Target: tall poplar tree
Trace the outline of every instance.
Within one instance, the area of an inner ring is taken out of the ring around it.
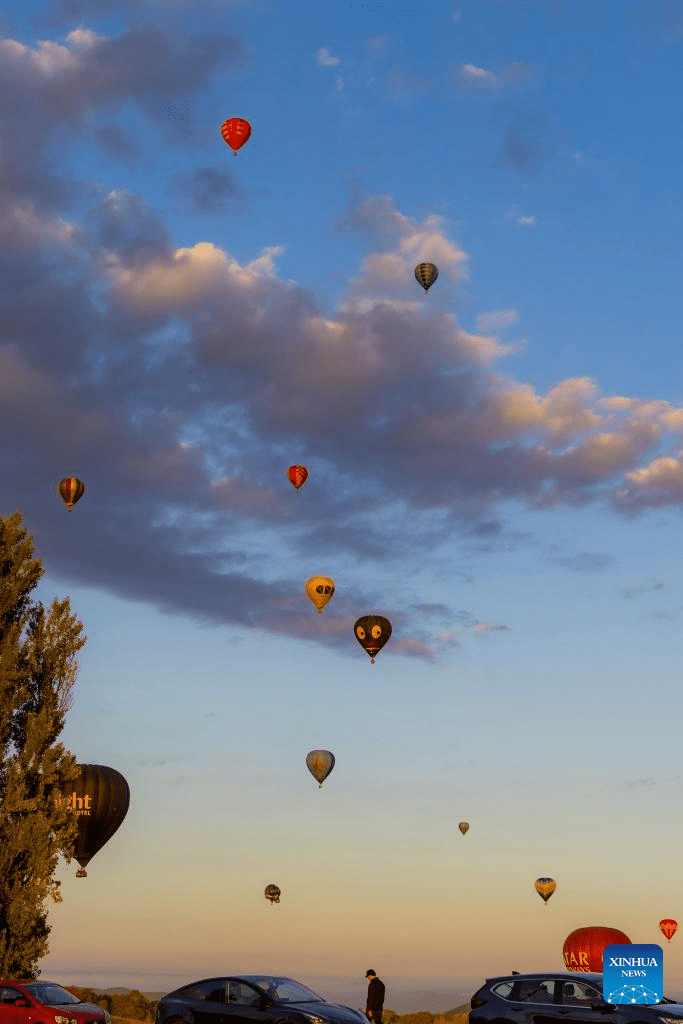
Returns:
[[[18,511],[6,519],[0,518],[0,978],[33,978],[39,974],[37,963],[48,951],[47,900],[62,901],[58,882],[53,878],[60,851],[70,860],[77,831],[77,818],[55,800],[62,787],[78,775],[76,759],[56,740],[62,731],[78,669],[75,653],[87,642],[81,635],[82,625],[70,612],[69,599],[54,600],[48,612],[28,597],[44,573],[40,559],[33,559],[34,547]]]

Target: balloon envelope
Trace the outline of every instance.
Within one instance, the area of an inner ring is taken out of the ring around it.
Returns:
[[[330,751],[324,750],[316,750],[309,752],[306,758],[306,763],[309,770],[321,787],[323,782],[329,775],[334,767],[335,761],[334,755]]]
[[[317,576],[309,579],[305,585],[306,592],[317,609],[319,614],[322,614],[323,609],[333,596],[335,591],[335,586],[334,581],[330,578],[322,576]]]
[[[465,835],[469,828],[470,827],[468,822],[460,822],[458,826],[462,834]]]
[[[678,922],[673,919],[664,919],[659,922],[659,927],[669,942],[678,929]]]
[[[438,269],[433,263],[420,263],[415,269],[415,277],[427,292],[438,276]]]
[[[308,472],[305,466],[298,465],[290,466],[287,472],[288,477],[293,486],[298,490],[306,480],[308,476]]]
[[[371,658],[371,661],[374,665],[376,655],[388,641],[392,632],[391,622],[383,616],[375,615],[367,615],[358,619],[354,626],[354,633],[358,641]]]
[[[75,477],[68,477],[61,480],[58,485],[60,495],[66,504],[69,512],[75,503],[80,499],[84,492],[85,486],[83,482]]]
[[[231,118],[224,121],[221,127],[221,134],[225,142],[232,148],[234,153],[247,142],[251,134],[251,126],[248,121],[241,118]]]
[[[603,969],[603,951],[610,944],[631,944],[630,938],[623,932],[617,929],[601,926],[591,926],[577,929],[566,938],[563,949],[564,962],[568,971],[581,972],[594,972],[601,973]]]
[[[74,858],[84,869],[91,859],[111,838],[124,820],[129,806],[130,792],[126,779],[116,770],[105,766],[89,764],[80,766],[80,776],[66,785],[60,797],[78,815],[78,833],[74,850]]]
[[[551,878],[547,878],[543,877],[538,879],[535,883],[535,888],[546,904],[550,897],[556,889],[556,882]]]
[[[264,896],[272,903],[279,903],[281,892],[278,886],[273,884],[269,884],[265,889]]]

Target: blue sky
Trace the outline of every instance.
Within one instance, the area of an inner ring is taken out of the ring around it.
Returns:
[[[230,971],[285,972],[329,996],[360,1006],[367,966],[378,969],[391,1009],[446,1009],[466,1000],[487,974],[561,967],[564,936],[588,923],[620,927],[636,942],[663,942],[657,921],[681,914],[678,719],[680,712],[681,530],[683,399],[681,384],[681,138],[677,121],[683,11],[677,3],[475,3],[337,4],[65,0],[6,5],[0,29],[0,372],[5,516],[19,508],[47,572],[36,595],[46,603],[67,593],[88,637],[64,740],[80,760],[117,767],[132,787],[129,816],[81,881],[62,865],[64,902],[51,911],[51,950],[42,973],[67,982],[168,990],[183,981]],[[354,639],[353,622],[370,611],[390,617],[394,635],[373,666]],[[250,120],[253,136],[235,157],[220,139],[220,122],[235,115]],[[321,792],[305,768],[311,748],[332,749],[338,762]],[[307,577],[333,576],[336,595],[320,617],[303,592]],[[664,948],[666,990],[683,994],[680,935]],[[86,494],[69,514],[55,492],[59,479],[72,473],[85,480]],[[421,261],[437,263],[440,277],[426,295],[412,273]],[[535,878],[551,875],[558,887],[546,909],[532,888]],[[284,477],[290,463],[305,463],[311,476],[298,493]],[[282,887],[282,903],[270,908],[261,894],[270,881]]]

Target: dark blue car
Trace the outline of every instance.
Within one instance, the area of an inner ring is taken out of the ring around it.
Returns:
[[[367,1019],[361,1012],[341,1005],[329,1002],[299,983],[287,978],[259,975],[243,975],[238,977],[220,977],[194,982],[165,995],[157,1005],[155,1024],[362,1024],[367,1024]]]
[[[610,1004],[603,997],[603,977],[601,973],[544,972],[524,974],[514,973],[510,975],[490,978],[472,998],[468,1024],[508,1024],[513,1021],[517,1024],[683,1024],[683,1005],[668,999],[653,1005],[637,1004]]]

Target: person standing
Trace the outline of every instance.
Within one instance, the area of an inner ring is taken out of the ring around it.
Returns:
[[[385,991],[385,987],[372,968],[367,970],[366,977],[369,981],[366,1008],[366,1015],[373,1024],[382,1024],[382,1019]]]

